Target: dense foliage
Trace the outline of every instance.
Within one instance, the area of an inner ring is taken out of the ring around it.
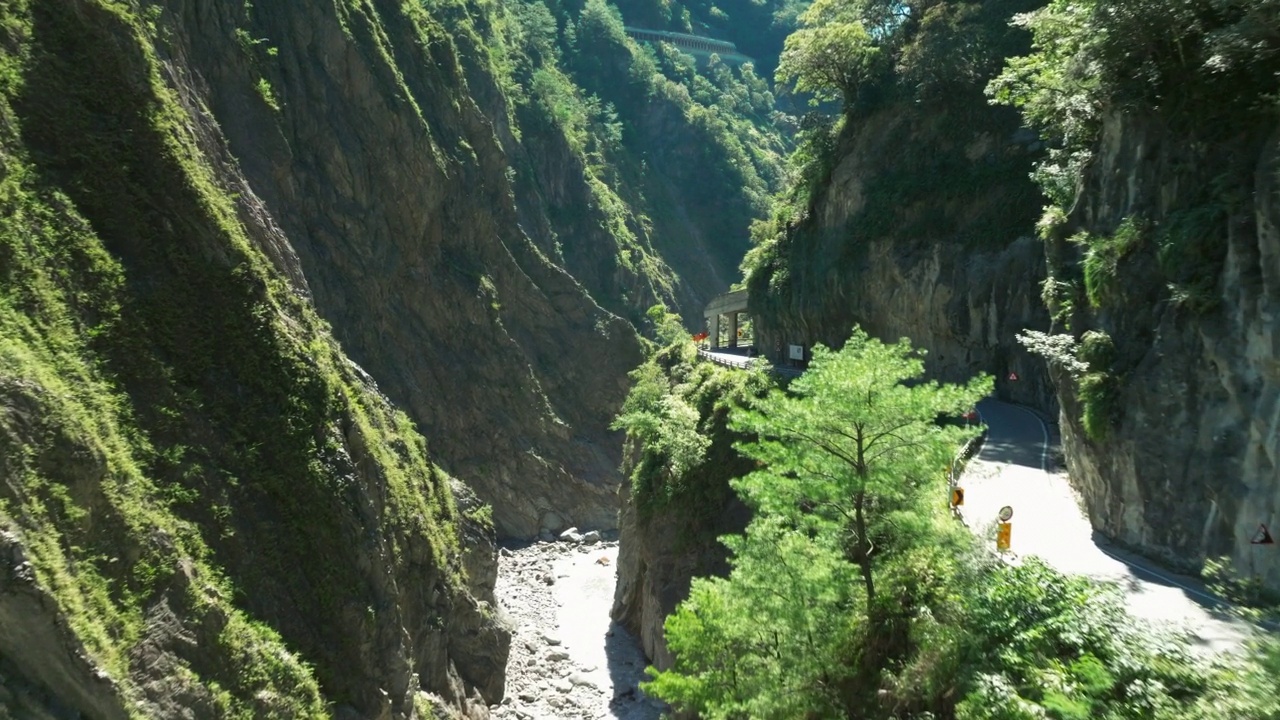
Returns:
[[[728,369],[697,360],[694,345],[685,338],[669,344],[631,374],[633,386],[613,427],[627,432],[627,468],[632,499],[644,519],[659,511],[694,521],[722,506],[731,493],[729,481],[750,471],[751,462],[734,449],[734,442],[742,437],[728,428],[729,409],[767,391],[774,381],[761,369],[751,372]],[[706,524],[693,522],[685,526]]]
[[[1218,275],[1224,258],[1228,219],[1248,198],[1256,142],[1267,134],[1280,110],[1280,4],[1270,0],[1197,0],[1190,2],[1127,0],[1120,2],[1053,2],[1016,20],[1034,34],[1034,52],[1012,59],[987,90],[995,101],[1019,107],[1028,123],[1042,133],[1051,147],[1034,174],[1051,204],[1041,223],[1041,235],[1052,242],[1070,233],[1071,213],[1083,195],[1085,171],[1095,162],[1104,123],[1149,124],[1154,142],[1163,137],[1187,150],[1168,153],[1171,157],[1192,153],[1167,169],[1169,182],[1191,170],[1184,189],[1164,200],[1165,209],[1143,198],[1135,198],[1133,211],[1161,216],[1145,218],[1129,214],[1070,237],[1082,250],[1080,266],[1055,265],[1047,285],[1056,314],[1067,329],[1087,311],[1125,304],[1105,285],[1124,286],[1122,255],[1141,249],[1140,255],[1154,254],[1171,304],[1201,313],[1215,308]],[[1141,303],[1150,299],[1135,297],[1122,300]]]
[[[988,89],[996,101],[1018,106],[1028,122],[1051,139],[1054,148],[1037,173],[1048,198],[1067,211],[1078,192],[1079,173],[1091,157],[1106,114],[1121,112],[1160,115],[1180,130],[1192,132],[1201,141],[1226,138],[1259,120],[1258,113],[1274,115],[1277,108],[1276,74],[1280,69],[1280,4],[1272,0],[1138,0],[1071,2],[1057,0],[1040,9],[1017,17],[1017,23],[1030,29],[1034,37],[1034,52],[1014,59]]]
[[[1017,128],[1017,115],[990,107],[983,89],[999,71],[1004,58],[1026,49],[1027,33],[1008,24],[1013,14],[1034,8],[1034,0],[1005,0],[985,3],[937,1],[893,3],[876,0],[818,0],[798,17],[800,28],[787,39],[776,77],[783,85],[818,99],[840,101],[840,113],[834,119],[817,110],[802,122],[784,191],[776,198],[770,218],[753,226],[753,247],[741,265],[750,287],[762,296],[787,290],[794,275],[811,271],[791,248],[795,235],[826,191],[836,165],[850,155],[858,156],[858,186],[853,215],[838,231],[845,234],[839,268],[852,273],[871,243],[883,240],[903,246],[923,239],[981,249],[1003,245],[1026,231],[1041,201],[1035,188],[1026,178],[1035,149],[1008,140]]]
[[[788,119],[774,111],[774,97],[768,83],[749,64],[735,67],[716,61],[698,62],[669,45],[638,44],[625,34],[622,13],[604,0],[503,0],[478,28],[511,107],[517,138],[535,150],[555,144],[551,137],[562,134],[590,189],[589,201],[563,211],[603,226],[616,242],[615,259],[601,258],[638,281],[613,291],[589,288],[605,306],[641,324],[643,310],[656,301],[681,309],[691,317],[694,309],[680,306],[690,296],[681,283],[696,282],[704,296],[723,289],[748,243],[748,222],[764,214],[768,196],[780,186],[782,157],[787,148]],[[594,283],[594,276],[611,277],[586,259],[601,257],[600,249],[584,244],[585,228],[573,218],[558,218],[565,230],[548,253],[568,267]],[[444,18],[463,13],[441,2],[423,7]],[[540,168],[515,165],[515,174],[537,175]]]
[[[1158,309],[1202,315],[1218,310],[1228,233],[1250,227],[1257,157],[1280,112],[1280,4],[1271,0],[1123,0],[1119,2],[1055,2],[1015,19],[1033,34],[1032,52],[1012,59],[987,89],[994,102],[1015,106],[1048,143],[1048,151],[1033,173],[1049,203],[1037,229],[1047,245],[1048,271],[1042,296],[1060,330],[1086,340],[1094,330],[1112,332],[1119,343],[1103,359],[1079,357],[1090,369],[1076,378],[1082,426],[1089,438],[1102,442],[1121,418],[1118,399],[1126,374],[1138,365],[1156,321],[1146,318],[1127,330],[1116,325],[1121,319],[1143,317]],[[1149,146],[1139,165],[1116,151],[1134,140]],[[1129,174],[1124,199],[1107,189],[1107,177]]]
[[[187,693],[220,717],[324,717],[327,702],[352,702],[353,686],[374,669],[337,669],[360,652],[349,608],[368,607],[368,629],[379,612],[355,555],[363,545],[353,508],[370,476],[380,483],[378,510],[369,509],[364,530],[383,542],[388,574],[414,563],[416,575],[447,591],[462,584],[456,514],[446,477],[429,461],[424,440],[356,371],[324,324],[249,239],[232,196],[221,188],[148,42],[145,18],[116,3],[14,3],[0,5],[0,394],[0,527],[24,544],[39,587],[47,588],[85,652],[131,702],[143,699],[132,678],[154,661],[139,646],[156,644],[155,608],[183,616],[179,632],[193,649],[164,670],[173,696]],[[291,621],[302,614],[316,625]]]
[[[856,333],[840,353],[816,348],[811,369],[787,391],[775,389],[763,397],[740,398],[730,412],[730,427],[750,438],[737,446],[758,468],[732,484],[756,512],[744,535],[723,538],[733,555],[729,577],[695,580],[688,598],[666,622],[667,641],[676,655],[676,667],[656,674],[646,690],[705,718],[959,718],[965,720],[1125,718],[1280,718],[1279,650],[1269,646],[1256,662],[1227,657],[1212,664],[1194,656],[1186,639],[1156,634],[1126,615],[1116,587],[1058,573],[1034,558],[1013,566],[997,560],[945,512],[944,464],[965,431],[936,424],[934,419],[966,410],[990,385],[986,378],[961,387],[922,382],[922,362],[906,342],[887,346]]]
[[[797,15],[808,5],[808,0],[620,0],[616,3],[630,26],[702,35],[734,42],[738,50],[754,60],[757,68],[763,73],[773,73],[786,36],[795,28]]]

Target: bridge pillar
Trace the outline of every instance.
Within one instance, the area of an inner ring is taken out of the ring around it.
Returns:
[[[737,311],[728,312],[729,326],[729,332],[728,347],[738,347],[738,322],[739,314]]]
[[[710,341],[710,349],[719,348],[720,338],[719,334],[720,330],[720,316],[717,314],[707,315],[708,330],[707,328]]]

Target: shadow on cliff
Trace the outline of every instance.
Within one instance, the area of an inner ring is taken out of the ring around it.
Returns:
[[[614,689],[614,695],[609,704],[609,714],[603,717],[624,720],[656,720],[667,709],[666,705],[646,695],[639,689],[638,684],[648,679],[644,671],[648,664],[640,648],[640,641],[619,622],[613,621],[606,633],[605,644],[609,676]]]

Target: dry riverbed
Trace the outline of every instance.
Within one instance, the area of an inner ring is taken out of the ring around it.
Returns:
[[[646,661],[635,637],[608,618],[614,595],[617,543],[559,541],[504,548],[500,551],[496,597],[516,625],[507,673],[506,700],[490,710],[494,719],[584,719],[651,720],[660,716],[662,703],[645,697],[637,685],[643,680]]]

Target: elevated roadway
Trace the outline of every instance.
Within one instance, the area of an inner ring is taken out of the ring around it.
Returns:
[[[708,37],[676,32],[652,30],[627,26],[623,29],[627,35],[638,41],[653,43],[667,43],[696,58],[705,61],[713,54],[719,56],[722,62],[737,65],[754,61],[738,51],[733,43]]]

